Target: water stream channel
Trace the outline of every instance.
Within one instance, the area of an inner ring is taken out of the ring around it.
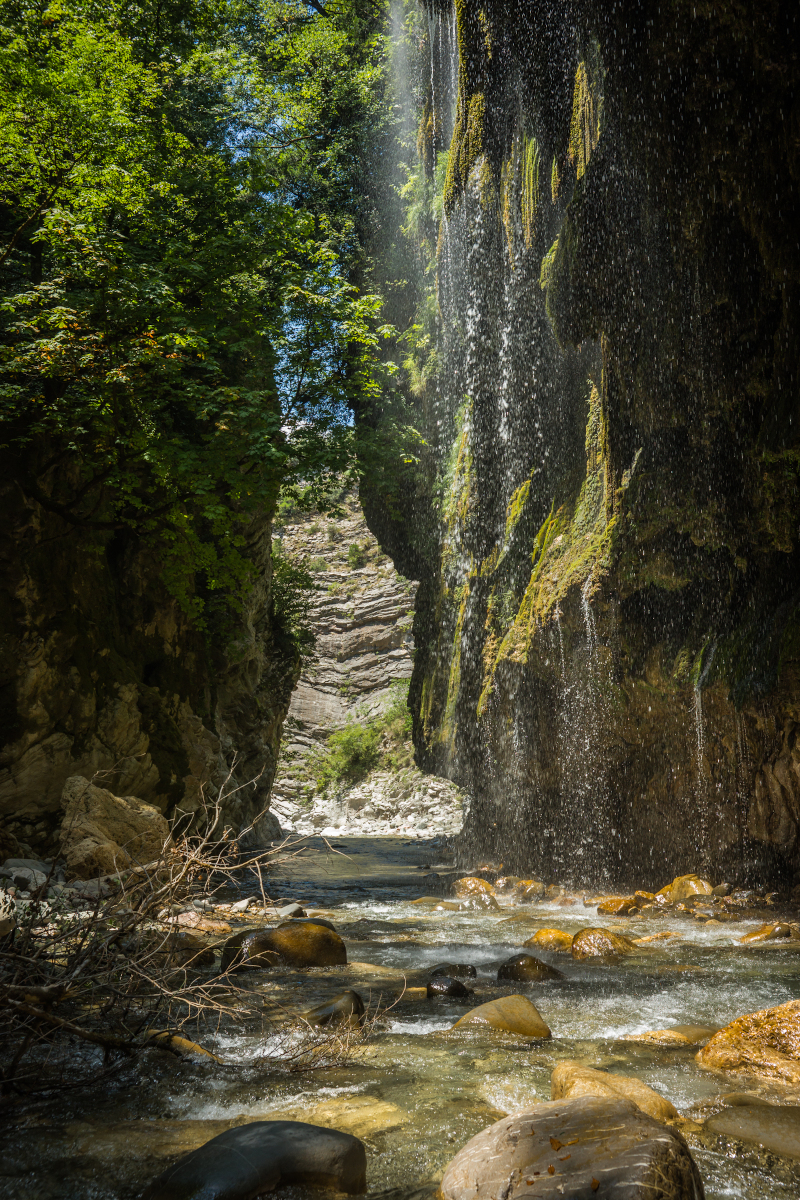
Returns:
[[[75,1091],[33,1111],[23,1126],[7,1137],[0,1170],[0,1196],[21,1200],[133,1200],[166,1164],[234,1123],[282,1116],[355,1132],[368,1146],[368,1195],[433,1195],[443,1169],[469,1138],[504,1115],[550,1098],[550,1072],[564,1058],[638,1078],[674,1102],[703,1177],[707,1200],[793,1200],[800,1192],[800,1165],[703,1131],[699,1124],[718,1106],[719,1096],[753,1085],[703,1070],[694,1061],[695,1048],[656,1048],[622,1040],[625,1035],[687,1023],[720,1026],[739,1016],[795,997],[799,958],[791,951],[737,945],[754,921],[704,927],[696,921],[604,918],[583,905],[580,891],[546,903],[461,912],[413,904],[426,890],[421,877],[440,864],[441,845],[397,838],[341,838],[329,850],[317,839],[301,856],[276,869],[269,882],[271,894],[292,898],[334,922],[347,945],[348,967],[252,971],[248,978],[271,1012],[297,1013],[349,987],[391,1009],[348,1059],[324,1070],[290,1073],[270,1059],[270,1031],[235,1024],[203,1040],[224,1062],[186,1063],[154,1050],[130,1073],[92,1092]],[[613,965],[577,962],[567,953],[536,952],[565,977],[539,984],[497,984],[497,967],[539,928],[556,927],[571,934],[587,926],[609,925],[637,938],[669,927],[680,936],[654,942]],[[470,1007],[515,992],[529,996],[552,1030],[552,1040],[538,1042],[485,1031],[448,1030]],[[474,995],[463,1001],[426,998],[412,989],[425,984],[434,965],[447,961],[475,965]],[[784,1089],[773,1098],[797,1103]]]

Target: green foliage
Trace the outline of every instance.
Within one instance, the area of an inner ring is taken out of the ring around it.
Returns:
[[[211,8],[197,0],[94,3],[90,0],[16,0],[3,6],[0,47],[0,443],[19,455],[22,491],[89,538],[127,531],[153,542],[164,563],[164,579],[198,620],[207,594],[218,588],[239,597],[251,578],[246,535],[251,517],[273,509],[280,488],[321,503],[353,463],[352,405],[379,393],[388,366],[378,370],[376,318],[381,301],[354,286],[361,258],[357,227],[361,147],[376,123],[382,66],[379,17],[368,5],[352,0],[323,17],[298,0],[232,0]]]
[[[363,549],[358,544],[351,544],[348,549],[347,556],[347,561],[350,568],[355,569],[361,568],[365,563],[365,558]]]
[[[531,245],[535,232],[536,219],[540,203],[539,169],[540,165],[540,152],[537,140],[533,137],[529,138],[525,137],[522,158],[522,174],[521,203],[523,231],[527,247]]]
[[[366,777],[371,771],[378,768],[398,770],[411,765],[414,759],[407,741],[411,738],[412,719],[408,704],[408,680],[396,680],[391,687],[389,700],[383,712],[369,720],[351,721],[343,728],[330,735],[324,751],[318,757],[313,768],[318,789],[322,791],[330,785],[337,787],[351,785]]]
[[[272,556],[272,579],[271,596],[273,624],[282,636],[293,644],[302,661],[308,662],[312,659],[316,640],[311,625],[311,605],[313,592],[319,590],[305,564],[285,555],[278,545],[273,545]]]

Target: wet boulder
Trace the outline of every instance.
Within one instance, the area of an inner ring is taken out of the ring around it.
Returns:
[[[249,928],[238,932],[226,940],[222,949],[220,968],[221,973],[241,968],[262,968],[274,966],[279,962],[279,956],[265,936],[272,931]]]
[[[150,1184],[141,1200],[250,1200],[272,1190],[279,1184],[296,1184],[356,1194],[366,1190],[366,1156],[363,1142],[349,1134],[296,1121],[259,1121],[227,1130],[179,1160]]]
[[[640,1033],[624,1035],[620,1040],[629,1041],[645,1045],[670,1047],[675,1046],[698,1046],[705,1045],[718,1030],[717,1027],[711,1027],[703,1025],[680,1024],[666,1029],[646,1031]]]
[[[627,915],[636,910],[637,906],[636,899],[632,894],[627,896],[617,896],[609,897],[602,901],[597,907],[597,911],[598,915],[613,915],[622,916]]]
[[[320,1026],[335,1025],[339,1024],[362,1025],[364,1020],[365,1006],[362,997],[354,990],[347,990],[336,996],[331,1000],[316,1006],[303,1014],[303,1019],[311,1025]]]
[[[478,975],[476,969],[472,964],[444,963],[434,967],[431,972],[431,977],[439,975],[447,975],[454,978],[474,978]]]
[[[498,982],[509,981],[536,981],[558,979],[565,978],[561,972],[529,954],[521,953],[512,956],[499,967],[497,974]]]
[[[633,952],[635,948],[634,943],[626,937],[612,932],[603,928],[587,928],[576,934],[572,941],[571,953],[575,959],[584,960],[593,958],[610,959]]]
[[[533,936],[523,943],[524,947],[531,947],[549,951],[564,952],[571,952],[574,936],[558,929],[546,928],[537,931]]]
[[[336,927],[329,919],[321,917],[316,917],[294,916],[291,920],[287,919],[280,922],[277,928],[282,928],[288,926],[296,927],[299,924],[310,924],[322,926],[336,932]]]
[[[623,1197],[627,1200],[702,1200],[704,1192],[699,1173],[682,1135],[639,1110],[631,1101],[587,1096],[572,1100],[543,1103],[499,1121],[472,1138],[447,1167],[440,1186],[442,1200],[520,1200],[524,1197],[552,1200],[587,1200],[591,1197]]]
[[[466,896],[459,902],[461,910],[476,910],[491,909],[495,910],[499,909],[499,905],[495,897],[488,893],[474,893]],[[448,904],[444,900],[443,905]]]
[[[510,1033],[527,1038],[546,1039],[551,1037],[551,1032],[534,1005],[523,995],[513,995],[488,1002],[471,1010],[454,1025],[454,1029],[472,1027],[488,1027],[496,1031]]]
[[[705,1130],[744,1142],[758,1145],[782,1157],[800,1159],[800,1107],[792,1105],[780,1105],[764,1103],[753,1097],[749,1103],[727,1107],[704,1122]]]
[[[460,899],[476,896],[487,896],[493,898],[495,897],[495,890],[493,886],[483,879],[478,877],[464,877],[454,882],[453,887],[453,894]]]
[[[533,879],[524,879],[519,881],[515,890],[515,899],[520,903],[532,903],[544,897],[546,888],[544,882]]]
[[[496,893],[511,893],[515,891],[518,886],[523,882],[520,878],[512,875],[498,877],[493,885]]]
[[[712,884],[693,873],[674,878],[671,884],[667,884],[655,894],[668,904],[675,904],[686,900],[695,895],[711,895],[713,891]]]
[[[611,1073],[586,1067],[577,1061],[565,1060],[558,1063],[551,1076],[551,1100],[573,1099],[583,1096],[594,1096],[615,1099],[620,1098],[632,1101],[639,1109],[655,1119],[663,1121],[677,1118],[679,1114],[671,1102],[636,1078]]]
[[[342,965],[347,964],[347,956],[344,942],[335,930],[310,920],[293,920],[266,932],[265,948],[277,952],[285,962],[294,967],[316,967]]]
[[[792,1000],[781,1005],[742,1016],[715,1034],[696,1056],[696,1060],[702,1067],[729,1072],[742,1072],[792,1085],[800,1084],[800,1000]]]
[[[461,980],[441,974],[433,976],[427,984],[426,993],[428,998],[447,997],[465,998],[473,994]]]
[[[740,943],[747,944],[784,938],[791,938],[792,934],[792,930],[789,924],[784,922],[761,925],[759,929],[749,932],[738,939]]]

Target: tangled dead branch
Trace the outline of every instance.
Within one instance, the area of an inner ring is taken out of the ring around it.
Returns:
[[[237,976],[213,972],[213,950],[180,920],[197,913],[197,923],[214,933],[215,922],[206,916],[212,896],[239,886],[243,875],[257,878],[263,904],[269,906],[264,877],[271,868],[306,849],[302,839],[288,839],[267,849],[247,853],[221,824],[222,802],[236,790],[232,771],[214,803],[206,806],[199,830],[197,816],[178,815],[159,859],[126,870],[65,898],[47,899],[49,881],[26,899],[17,899],[12,929],[0,934],[0,1096],[5,1103],[79,1082],[132,1058],[155,1043],[182,1056],[188,1047],[203,1053],[189,1038],[199,1038],[229,1022],[253,1021],[273,1039],[269,1056],[294,1068],[341,1059],[361,1030],[290,1031],[285,1014],[265,1014],[262,997]],[[93,1056],[75,1054],[77,1044],[95,1048]]]

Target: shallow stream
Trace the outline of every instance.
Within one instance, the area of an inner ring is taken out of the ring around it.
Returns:
[[[410,903],[425,892],[420,878],[436,864],[436,848],[417,841],[346,838],[283,865],[268,882],[271,895],[295,899],[332,919],[347,944],[349,966],[298,972],[260,972],[251,976],[270,1010],[301,1011],[350,987],[392,1009],[348,1061],[323,1070],[291,1074],[270,1062],[274,1039],[252,1027],[228,1028],[202,1040],[226,1065],[183,1063],[155,1050],[138,1064],[135,1075],[100,1084],[94,1094],[68,1093],[5,1134],[0,1177],[0,1196],[21,1200],[132,1200],[168,1162],[237,1121],[285,1117],[338,1127],[363,1138],[368,1148],[368,1191],[404,1197],[433,1191],[445,1165],[471,1136],[504,1115],[550,1098],[550,1073],[560,1058],[636,1076],[671,1100],[689,1122],[683,1130],[701,1169],[708,1200],[795,1200],[800,1194],[800,1164],[703,1132],[699,1126],[719,1097],[754,1085],[699,1069],[692,1048],[655,1048],[618,1040],[624,1035],[679,1024],[723,1025],[741,1014],[797,998],[800,956],[790,951],[741,947],[735,940],[758,923],[749,921],[705,928],[693,921],[604,918],[577,902],[502,907],[499,912],[434,911]],[[612,966],[575,962],[569,954],[535,953],[563,973],[564,978],[537,984],[497,985],[496,967],[540,927],[569,931],[606,924],[635,937],[674,928],[681,936],[654,944]],[[470,1007],[512,992],[528,995],[552,1030],[552,1041],[534,1042],[488,1032],[446,1032]],[[430,968],[443,961],[472,963],[478,972],[469,1001],[431,1000],[401,990],[424,985]],[[797,1097],[773,1091],[772,1096],[797,1104]]]

